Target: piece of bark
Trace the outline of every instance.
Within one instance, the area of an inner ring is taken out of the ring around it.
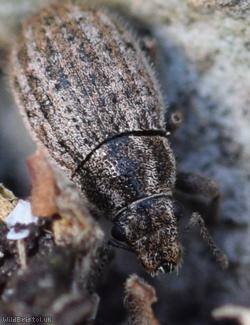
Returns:
[[[63,248],[53,247],[50,253],[44,256],[35,256],[24,272],[16,272],[8,283],[3,293],[4,298],[0,303],[0,311],[1,315],[7,315],[11,317],[23,316],[33,318],[36,323],[42,324],[51,323],[55,325],[80,324],[88,324],[95,316],[99,301],[95,294],[91,294],[86,290],[80,290],[76,283],[76,278],[74,272],[74,267],[77,255],[73,248],[66,250]]]
[[[18,201],[18,199],[12,192],[7,189],[1,184],[0,185],[0,220],[4,220],[7,215],[13,210],[16,205]]]
[[[128,322],[131,325],[158,325],[160,324],[154,315],[151,305],[157,301],[156,293],[154,288],[148,284],[141,278],[134,274],[127,279],[125,286],[126,295],[125,300],[125,304],[128,310],[129,317]]]
[[[47,217],[55,217],[53,224],[53,231],[56,244],[61,245],[67,245],[80,246],[84,241],[86,248],[91,250],[92,245],[100,244],[103,238],[103,232],[91,216],[87,207],[87,200],[77,190],[73,183],[51,162],[47,153],[44,149],[39,148],[35,154],[28,160],[28,166],[31,173],[32,188],[31,197],[32,210],[34,214]]]
[[[22,270],[12,274],[10,279],[4,277],[4,302],[0,304],[0,310],[2,314],[7,314],[14,317],[18,315],[25,315],[36,318],[41,315],[42,322],[48,314],[53,320],[53,324],[76,324],[81,323],[88,324],[95,318],[100,298],[95,294],[96,278],[99,268],[99,263],[105,253],[101,249],[103,233],[97,222],[93,219],[87,207],[87,201],[61,171],[51,163],[49,157],[44,149],[38,149],[36,153],[30,158],[28,164],[31,175],[32,190],[31,195],[31,203],[36,214],[48,218],[39,218],[35,227],[35,233],[42,222],[40,234],[34,234],[31,228],[28,238],[19,243],[19,257],[22,262]],[[13,197],[12,193],[4,189],[0,194],[8,204],[12,203]],[[42,253],[42,247],[40,243],[44,237],[49,254]],[[4,214],[8,214],[15,208],[7,206],[7,210]],[[12,252],[8,256],[8,260],[15,258]],[[5,268],[6,261],[3,256],[3,265]],[[5,243],[9,242],[6,236]],[[14,271],[15,264],[11,267]],[[45,239],[48,235],[50,240]]]
[[[55,177],[52,170],[49,165],[48,161],[45,157],[45,152],[40,148],[36,153],[27,160],[27,163],[31,178],[32,186],[31,195],[31,199],[32,211],[34,215],[49,217],[57,213],[56,197],[58,193],[58,189],[56,183]]]

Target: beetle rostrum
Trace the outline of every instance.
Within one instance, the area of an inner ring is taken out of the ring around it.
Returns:
[[[44,9],[24,23],[22,30],[12,52],[11,63],[11,80],[16,100],[24,118],[34,137],[47,148],[52,158],[86,195],[89,201],[114,223],[113,235],[119,240],[125,242],[135,252],[147,271],[154,275],[160,271],[171,271],[180,265],[182,250],[178,237],[177,219],[174,213],[172,193],[175,186],[176,176],[175,158],[168,141],[162,96],[150,65],[130,32],[110,13],[99,9],[90,9],[73,5],[52,5]]]

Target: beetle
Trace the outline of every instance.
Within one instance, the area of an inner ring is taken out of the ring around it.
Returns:
[[[12,51],[10,77],[15,97],[24,119],[35,138],[45,146],[54,160],[86,195],[89,201],[93,205],[113,222],[112,234],[115,239],[126,244],[136,254],[146,270],[152,274],[156,274],[160,271],[168,272],[178,268],[182,260],[182,248],[178,232],[178,209],[173,194],[176,189],[192,193],[203,194],[210,197],[213,214],[218,209],[219,193],[215,182],[194,174],[182,173],[177,174],[175,157],[170,145],[169,135],[179,123],[178,115],[173,115],[166,121],[164,117],[165,105],[152,67],[130,31],[108,11],[70,4],[65,5],[55,4],[47,7],[26,21]]]

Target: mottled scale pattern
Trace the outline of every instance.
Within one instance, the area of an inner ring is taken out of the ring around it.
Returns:
[[[146,59],[129,31],[123,27],[121,23],[110,14],[102,10],[90,9],[76,5],[53,5],[44,9],[37,15],[29,19],[24,25],[18,42],[13,52],[11,65],[13,78],[13,87],[20,107],[33,133],[49,150],[53,158],[71,175],[86,158],[100,143],[121,133],[130,131],[149,130],[164,130],[163,106],[157,83]]]
[[[109,141],[93,152],[91,156],[81,169],[81,173],[77,174],[73,179],[82,186],[82,189],[87,193],[89,198],[101,211],[105,211],[110,218],[114,218],[120,210],[133,202],[151,195],[163,193],[167,194],[167,191],[171,195],[175,180],[175,161],[167,139],[160,136],[122,136]]]
[[[87,197],[91,211],[98,212],[113,221],[112,236],[119,241],[124,241],[129,248],[135,252],[147,271],[154,275],[163,270],[170,271],[181,263],[182,250],[178,236],[178,229],[174,206],[173,193],[176,177],[175,158],[168,141],[165,121],[163,116],[164,108],[159,88],[149,64],[130,32],[110,12],[99,9],[91,9],[72,4],[65,5],[59,2],[44,9],[25,22],[12,52],[11,69],[10,77],[16,100],[26,122],[39,144],[45,146],[54,160]]]

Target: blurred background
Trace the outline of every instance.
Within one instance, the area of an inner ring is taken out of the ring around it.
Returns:
[[[138,263],[134,255],[120,250],[115,250],[115,257],[107,270],[99,289],[101,301],[97,325],[124,324],[125,314],[123,303],[124,282],[128,275],[135,272],[143,277],[155,287],[159,298],[155,308],[156,314],[162,324],[210,324],[214,322],[210,314],[213,309],[229,303],[244,306],[250,306],[250,238],[249,234],[250,214],[250,62],[250,5],[248,1],[184,0],[114,0],[105,2],[123,15],[129,16],[148,37],[155,42],[157,53],[156,68],[166,102],[166,114],[177,109],[183,113],[183,122],[172,141],[178,165],[181,170],[196,172],[212,177],[218,182],[223,198],[218,224],[210,229],[217,243],[228,255],[230,262],[229,270],[222,271],[212,258],[205,244],[201,241],[197,229],[183,234],[184,260],[179,275],[169,274],[154,278],[149,277]],[[0,180],[18,196],[25,197],[29,194],[29,181],[25,163],[26,157],[33,152],[35,147],[23,125],[12,97],[6,69],[7,55],[22,19],[50,1],[38,0],[0,0],[0,62],[1,66],[0,83]]]

